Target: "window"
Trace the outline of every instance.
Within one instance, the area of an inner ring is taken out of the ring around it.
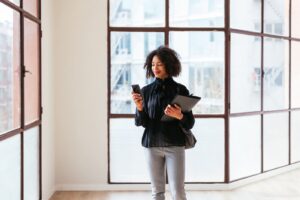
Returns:
[[[291,70],[291,79],[292,83],[291,88],[291,107],[294,108],[299,108],[300,106],[300,91],[298,87],[299,87],[300,83],[300,59],[299,55],[300,49],[300,42],[298,41],[292,41],[291,46],[291,58],[292,56],[291,65],[292,65]]]
[[[262,5],[261,4],[261,0],[242,0],[244,1],[236,0],[230,0],[230,12],[231,10],[230,16],[230,20],[231,28],[246,30],[258,32],[262,31],[261,30],[261,9]]]
[[[40,146],[41,142],[40,136],[41,132],[40,127],[41,123],[40,80],[41,80],[40,73],[40,31],[39,2],[38,0],[24,0],[21,8],[19,0],[12,0],[9,7],[7,1],[0,1],[0,11],[1,15],[0,22],[0,103],[0,158],[1,162],[0,171],[0,199],[13,199],[36,200],[41,199],[41,176],[40,172],[41,162],[40,158],[41,152]]]
[[[223,0],[199,0],[201,1],[195,0],[170,0],[170,23],[169,21],[171,27],[224,27],[224,4]]]
[[[234,117],[230,118],[230,156],[230,163],[231,165],[230,169],[231,179],[234,180],[251,175],[260,173],[261,159],[261,131],[260,116],[256,115],[252,116]]]
[[[254,41],[254,36],[245,35],[239,34],[232,34],[231,38],[231,68],[230,72],[231,82],[230,86],[231,108],[231,112],[244,112],[259,111],[261,107],[261,93],[260,74],[261,70],[259,66],[261,61],[261,46],[260,37],[258,41]]]
[[[216,117],[211,119],[197,119],[197,123],[204,125],[206,131],[219,124],[220,129],[213,131],[211,135],[201,136],[203,140],[207,140],[207,145],[217,137],[219,146],[214,148],[215,159],[210,161],[196,177],[191,175],[196,171],[195,166],[189,175],[188,181],[193,182],[205,181],[212,182],[224,182],[224,169],[219,167],[224,165],[224,121],[222,115],[224,115],[224,49],[225,40],[223,31],[214,31],[213,27],[224,26],[224,2],[220,0],[210,1],[206,0],[200,1],[170,1],[170,22],[170,27],[165,25],[166,14],[164,1],[145,1],[132,5],[130,1],[123,0],[121,1],[109,1],[110,5],[109,33],[110,39],[110,75],[109,79],[110,91],[110,148],[110,182],[149,182],[144,175],[147,174],[146,167],[140,168],[140,164],[145,164],[140,142],[142,134],[142,128],[136,128],[133,121],[135,106],[131,99],[131,84],[137,83],[142,86],[151,83],[154,79],[146,79],[143,67],[147,53],[161,45],[168,45],[179,53],[183,67],[181,76],[175,79],[189,87],[190,92],[203,97],[203,103],[194,109],[194,113],[211,115]],[[191,31],[172,31],[171,26],[182,27],[198,27]],[[197,153],[205,154],[202,148],[189,155],[188,163],[197,158]],[[124,162],[125,155],[134,155],[134,162],[139,164]],[[126,174],[118,168],[120,164],[126,169]],[[211,31],[203,31],[203,27],[211,27]],[[131,146],[125,150],[119,147],[124,145]],[[197,126],[199,131],[204,131],[202,126]],[[120,131],[119,124],[126,124]],[[198,159],[200,167],[203,160]],[[152,27],[157,30],[153,31],[147,27]],[[138,9],[143,12],[133,12]],[[211,168],[208,172],[205,167]],[[203,177],[202,181],[199,177]]]
[[[281,35],[288,36],[289,34],[289,14],[290,16],[289,8],[290,0],[266,0],[264,6],[264,20],[265,24],[269,24],[274,28],[266,28],[265,32],[271,34]]]
[[[110,25],[116,27],[123,27],[127,26],[132,27],[160,27],[164,26],[164,20],[163,16],[164,16],[165,5],[161,0],[143,1],[143,2],[128,0],[113,0],[109,2],[110,4],[110,9],[109,13],[110,17]]]
[[[289,164],[289,150],[288,123],[288,112],[283,112],[285,113],[267,114],[264,115],[264,135],[263,142],[264,150],[263,148],[264,154],[264,171],[287,165]]]
[[[274,34],[278,35],[282,35],[283,34],[283,30],[282,23],[275,23],[274,26]]]
[[[298,25],[299,21],[294,19],[299,19],[300,7],[300,1],[296,0],[292,0],[291,2],[292,4],[291,8],[292,10],[291,9],[292,14],[291,12],[292,22],[291,20],[292,24],[292,28],[291,26],[292,31],[291,33],[292,37],[296,38],[300,38],[300,27]]]
[[[288,67],[289,59],[288,57],[289,53],[289,45],[287,40],[281,40],[277,41],[273,40],[264,43],[264,61],[263,65],[264,75],[264,110],[275,110],[286,109],[290,106],[288,105],[289,99],[288,95],[289,85],[289,78],[288,74],[289,66]]]
[[[1,64],[0,68],[1,76],[0,80],[1,100],[1,105],[5,106],[5,112],[0,114],[6,117],[5,122],[7,123],[2,123],[2,126],[0,126],[0,135],[4,133],[20,127],[20,120],[21,118],[20,113],[14,113],[16,112],[20,112],[20,73],[13,73],[13,71],[17,71],[20,66],[20,35],[18,22],[20,21],[20,16],[17,11],[11,9],[2,3],[0,3],[0,10],[1,14],[0,25],[1,32],[0,37],[1,44],[0,49]]]
[[[194,94],[202,97],[202,102],[197,105],[194,110],[195,114],[224,114],[224,34],[221,32],[212,32],[200,31],[184,32],[172,31],[170,34],[170,47],[174,48],[178,52],[181,57],[183,66],[182,75],[177,80],[183,83],[187,86],[190,86],[190,92]],[[211,34],[214,38],[214,41],[211,41]],[[193,71],[193,74],[192,74],[188,71]],[[191,80],[189,74],[193,77]]]
[[[175,80],[187,86],[191,93],[202,97],[201,101],[193,110],[196,120],[193,131],[202,144],[186,152],[186,181],[190,183],[228,183],[291,164],[290,157],[295,161],[300,159],[297,150],[300,142],[287,142],[294,138],[298,138],[296,117],[300,109],[300,97],[297,88],[299,80],[299,41],[289,37],[289,19],[291,15],[293,24],[291,28],[294,34],[298,32],[293,17],[298,16],[294,10],[292,15],[289,10],[290,2],[297,6],[296,0],[277,0],[273,1],[247,0],[243,1],[229,0],[229,7],[225,6],[228,1],[222,0],[193,0],[145,1],[132,4],[130,0],[109,0],[110,8],[108,29],[109,41],[109,87],[110,91],[109,108],[109,134],[110,138],[109,155],[109,183],[149,183],[142,148],[140,144],[143,128],[134,126],[134,117],[135,107],[130,96],[130,84],[136,84],[145,85],[151,83],[154,79],[146,79],[143,67],[146,55],[152,50],[161,45],[168,45],[179,53],[183,67],[181,76]],[[128,155],[133,156],[131,162],[125,162]],[[272,154],[274,150],[279,157],[274,158]],[[272,126],[273,121],[283,122]],[[230,27],[225,23],[230,17]],[[293,137],[291,139],[289,131],[292,131]],[[273,149],[279,145],[283,148]],[[231,13],[225,12],[228,7]],[[170,5],[166,8],[167,1]],[[242,13],[251,13],[246,15]]]
[[[164,39],[163,33],[159,32],[111,32],[111,74],[110,81],[111,101],[110,103],[111,113],[118,114],[133,114],[135,110],[134,104],[131,100],[131,96],[129,95],[131,91],[131,84],[135,83],[139,83],[141,86],[146,84],[146,81],[143,66],[145,59],[146,55],[153,49],[163,44]]]
[[[269,24],[265,24],[265,32],[270,33],[272,33],[272,24],[268,23]]]

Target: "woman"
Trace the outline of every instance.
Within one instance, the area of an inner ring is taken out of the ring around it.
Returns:
[[[136,105],[135,125],[145,127],[142,139],[142,144],[145,148],[147,162],[149,170],[152,189],[152,197],[156,200],[165,200],[165,193],[166,169],[171,193],[173,200],[186,200],[186,196],[184,187],[185,171],[185,138],[181,128],[190,129],[193,127],[195,121],[192,112],[182,112],[178,105],[170,105],[170,103],[177,94],[189,96],[189,92],[185,86],[174,81],[172,77],[178,76],[181,71],[181,64],[175,51],[167,47],[162,46],[153,51],[148,55],[144,66],[147,78],[155,77],[155,81],[141,89],[141,94],[136,93],[132,93],[132,97]],[[161,121],[161,117],[165,114],[173,118],[173,121]]]

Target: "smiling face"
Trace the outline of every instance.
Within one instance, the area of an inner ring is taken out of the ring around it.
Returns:
[[[165,66],[161,61],[158,56],[155,55],[152,60],[152,71],[156,78],[164,79],[168,77],[168,74],[167,74]]]

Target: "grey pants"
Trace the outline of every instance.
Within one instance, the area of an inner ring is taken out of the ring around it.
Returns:
[[[152,189],[152,199],[157,200],[165,200],[166,168],[167,170],[169,186],[172,197],[173,200],[186,200],[186,196],[184,187],[185,171],[185,147],[153,147],[151,148],[145,148],[146,159],[149,170]]]

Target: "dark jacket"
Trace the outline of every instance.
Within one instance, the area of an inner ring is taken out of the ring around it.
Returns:
[[[172,121],[164,122],[160,120],[164,114],[164,110],[167,106],[177,94],[188,96],[189,92],[185,86],[176,82],[171,78],[164,79],[164,80],[156,78],[154,82],[142,88],[143,106],[143,110],[141,111],[136,110],[135,119],[135,124],[138,126],[142,126],[145,128],[144,133],[142,139],[142,145],[145,147],[156,147],[179,146],[185,146],[185,139],[184,134],[181,129],[180,125],[187,129],[191,129],[193,127],[195,120],[192,111],[184,113],[182,120],[178,120],[174,118]]]

